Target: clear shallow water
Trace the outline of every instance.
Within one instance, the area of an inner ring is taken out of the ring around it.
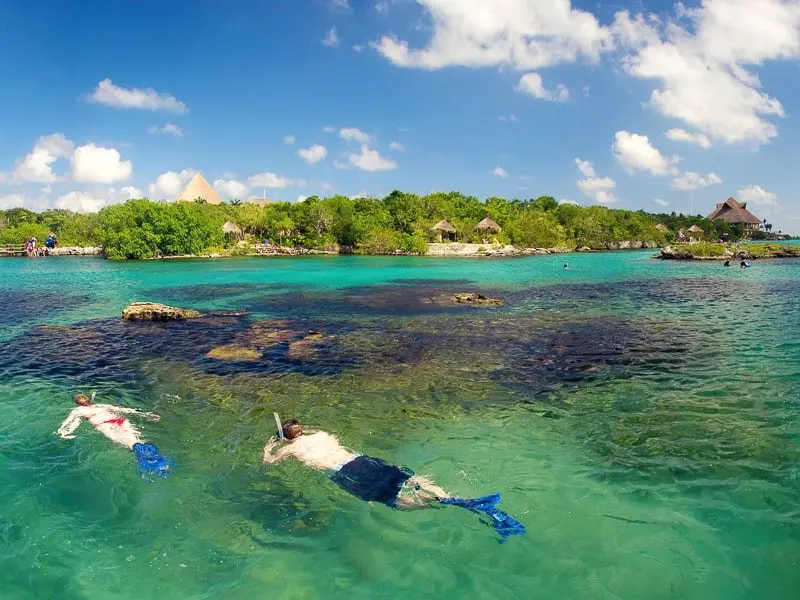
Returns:
[[[111,263],[90,259],[0,260],[0,450],[0,587],[3,597],[76,599],[297,598],[415,598],[432,594],[447,598],[794,598],[800,586],[800,417],[798,413],[800,261],[756,261],[749,271],[705,264],[651,261],[647,252],[506,260],[347,258]],[[503,507],[526,524],[530,533],[501,545],[474,516],[455,508],[404,514],[354,500],[318,474],[290,462],[267,468],[258,463],[264,441],[273,432],[272,410],[327,428],[356,450],[410,466],[463,497],[502,491]],[[78,439],[65,442],[51,435],[70,408],[73,392],[96,389],[102,399],[157,411],[162,423],[143,425],[144,434],[179,462],[174,477],[151,484],[136,478],[132,457],[83,424]],[[125,304],[143,298],[207,310],[247,309],[248,315],[169,325],[121,324],[117,318]],[[214,346],[244,341],[264,344],[261,362],[223,363],[204,356]],[[474,289],[505,299],[506,307],[486,310],[444,306],[441,294]],[[289,348],[311,328],[329,334],[319,348],[297,352]],[[278,319],[278,344],[254,338],[253,322]]]

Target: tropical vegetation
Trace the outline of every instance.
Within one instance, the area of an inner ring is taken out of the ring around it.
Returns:
[[[383,198],[334,196],[326,198],[313,196],[301,202],[243,203],[237,200],[222,205],[211,205],[203,202],[165,203],[140,199],[106,207],[96,214],[81,214],[57,209],[36,213],[22,207],[0,212],[0,244],[20,244],[32,236],[42,240],[52,231],[58,236],[60,245],[102,245],[110,259],[138,259],[162,256],[197,254],[213,249],[241,246],[243,240],[223,234],[222,226],[225,221],[234,222],[243,233],[245,244],[266,241],[285,246],[346,251],[369,254],[420,253],[437,237],[429,228],[443,218],[455,227],[454,240],[480,243],[487,235],[472,229],[481,220],[488,216],[502,228],[500,232],[489,234],[490,241],[522,247],[606,249],[622,241],[666,243],[673,240],[678,229],[696,224],[703,229],[707,240],[716,241],[725,233],[731,241],[741,238],[744,232],[723,222],[710,222],[703,218],[672,214],[649,214],[644,212],[560,203],[548,196],[525,200],[508,200],[494,196],[484,201],[456,192],[419,195],[395,191]],[[660,222],[668,227],[665,232],[655,228]]]

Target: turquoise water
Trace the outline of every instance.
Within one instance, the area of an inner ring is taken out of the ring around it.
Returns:
[[[800,398],[800,260],[755,261],[751,270],[649,259],[651,251],[500,260],[340,257],[113,263],[88,258],[0,260],[0,507],[0,596],[15,599],[398,598],[674,598],[679,599],[796,598],[800,585]],[[261,466],[260,451],[273,430],[272,410],[326,428],[355,450],[411,467],[465,498],[500,490],[503,508],[523,522],[530,533],[502,544],[475,516],[455,508],[408,513],[360,502],[295,462]],[[154,410],[163,420],[142,425],[144,434],[178,462],[173,476],[152,484],[137,478],[131,455],[83,424],[76,440],[62,441],[52,434],[71,408],[72,393],[96,390],[101,400]],[[122,307],[135,300],[160,301],[207,311],[248,311],[171,325],[119,322]],[[212,347],[248,343],[264,354],[256,362],[222,362],[205,357]],[[454,291],[474,291],[503,299],[506,306],[487,309],[453,306],[445,298]],[[327,337],[310,348],[295,345],[311,329]]]

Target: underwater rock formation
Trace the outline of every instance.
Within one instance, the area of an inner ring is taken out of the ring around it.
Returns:
[[[193,319],[202,316],[200,312],[193,310],[173,307],[157,303],[145,302],[135,302],[124,309],[122,316],[123,320],[165,321]]]

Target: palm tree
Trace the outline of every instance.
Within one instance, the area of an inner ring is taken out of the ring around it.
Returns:
[[[240,199],[236,198],[233,199],[229,201],[230,205],[234,206],[238,206],[242,204],[242,202]]]

